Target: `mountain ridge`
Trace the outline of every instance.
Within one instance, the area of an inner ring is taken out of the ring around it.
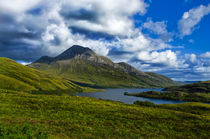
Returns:
[[[161,87],[165,87],[177,84],[167,77],[162,75],[160,76],[154,76],[141,71],[124,62],[116,63],[112,62],[109,58],[102,56],[97,55],[95,52],[88,48],[77,45],[74,45],[59,55],[55,57],[49,57],[45,56],[40,58],[40,59],[29,65],[30,67],[48,72],[52,73],[72,81],[77,82],[88,84],[95,86],[105,87],[105,88],[109,87],[113,88],[118,87],[116,88],[123,87],[145,87],[143,88],[152,87],[157,88]]]

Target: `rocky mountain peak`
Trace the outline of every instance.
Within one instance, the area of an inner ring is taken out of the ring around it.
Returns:
[[[71,47],[59,55],[55,57],[42,56],[41,58],[34,62],[35,63],[49,63],[62,60],[66,60],[71,59],[76,57],[80,57],[80,58],[82,57],[83,59],[87,59],[92,56],[95,56],[96,55],[94,51],[93,52],[90,48],[79,46],[80,45],[75,45]]]
[[[84,47],[77,45],[75,45],[73,46],[62,53],[56,57],[55,56],[55,60],[64,60],[74,58],[75,56],[84,54],[88,55],[95,54],[90,48]]]

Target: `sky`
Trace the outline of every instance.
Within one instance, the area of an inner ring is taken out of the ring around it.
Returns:
[[[0,0],[0,57],[7,57],[15,60],[22,64],[26,64],[32,62],[45,55],[50,56],[56,56],[73,45],[80,45],[91,48],[98,54],[108,57],[115,62],[127,62],[141,71],[154,72],[165,75],[177,81],[193,81],[210,80],[210,0],[43,0]]]

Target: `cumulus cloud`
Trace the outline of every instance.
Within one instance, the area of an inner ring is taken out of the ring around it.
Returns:
[[[177,58],[176,53],[175,53],[170,50],[166,50],[168,51],[159,52],[155,51],[153,52],[149,52],[145,51],[139,52],[138,57],[139,60],[149,63],[160,65],[162,64],[164,66],[169,66],[176,67],[178,62],[177,63]]]
[[[187,61],[193,64],[197,62],[197,56],[194,54],[185,54],[185,57]]]
[[[200,55],[201,58],[210,58],[210,52],[206,52],[206,53]]]
[[[145,13],[148,6],[143,0],[119,0],[113,1],[109,0],[105,1],[95,0],[75,0],[71,1],[61,0],[48,0],[44,1],[36,0],[18,0],[14,2],[10,0],[6,1],[0,1],[0,34],[5,34],[0,36],[0,48],[1,50],[0,55],[9,57],[15,59],[22,59],[23,57],[14,51],[24,54],[24,60],[30,60],[36,59],[45,53],[52,56],[57,54],[75,44],[80,44],[92,48],[101,54],[105,55],[109,52],[107,47],[112,44],[100,38],[95,39],[87,38],[90,36],[84,33],[81,33],[81,30],[88,32],[93,32],[97,33],[113,35],[113,39],[117,36],[131,36],[135,33],[134,29],[133,20],[129,18],[134,14],[138,13],[143,15]],[[34,55],[28,55],[28,51],[41,51],[38,53],[34,53]]]
[[[172,41],[173,33],[168,32],[167,29],[167,22],[165,21],[159,21],[155,22],[153,21],[149,18],[148,20],[147,18],[147,22],[143,23],[142,28],[147,30],[151,33],[158,35],[162,40],[167,41]]]
[[[48,26],[46,30],[42,35],[42,39],[43,45],[42,49],[43,49],[48,52],[52,55],[56,55],[64,51],[70,47],[71,46],[75,44],[83,46],[88,47],[96,51],[97,54],[104,55],[104,56],[108,54],[108,47],[112,44],[102,40],[93,40],[85,38],[85,36],[84,35],[76,34],[76,35],[71,32],[65,24],[55,25],[57,24],[53,24],[49,26]]]
[[[127,62],[144,71],[155,71],[177,79],[181,77],[179,71],[190,73],[189,71],[193,70],[193,74],[205,75],[209,72],[208,67],[210,67],[204,55],[198,56],[191,54],[187,55],[184,57],[180,57],[179,53],[172,51],[174,46],[170,45],[171,33],[167,31],[167,25],[165,21],[161,21],[155,22],[149,19],[143,25],[144,29],[147,29],[150,33],[158,35],[159,37],[154,38],[143,33],[141,29],[135,28],[133,19],[131,17],[135,14],[145,15],[148,5],[142,0],[108,0],[104,1],[98,0],[47,0],[43,1],[39,0],[18,0],[14,1],[10,0],[5,1],[0,0],[0,56],[8,57],[20,61],[20,63],[26,64],[35,60],[44,55],[55,56],[75,44],[91,48],[100,55],[107,56],[116,62]]]
[[[167,28],[166,30],[167,26],[165,21],[155,22],[153,22],[150,18],[148,21],[143,24],[143,28],[145,28],[149,30],[153,33],[160,35],[167,33]]]
[[[128,17],[136,13],[143,14],[145,13],[148,6],[143,0],[114,0],[116,1],[110,0],[103,1],[99,0],[78,0],[76,1],[65,1],[62,5],[61,11],[60,12],[63,17],[67,19],[68,19],[68,25],[72,27],[75,27],[84,29],[97,32],[104,32],[109,34],[120,35],[127,35],[132,32],[133,25],[133,21]]]
[[[183,65],[186,65],[183,67],[179,66],[176,70],[177,71],[173,71],[169,74],[174,74],[172,75],[176,78],[179,78],[179,80],[184,80],[189,79],[197,81],[205,80],[209,80],[210,68],[210,63],[209,59],[203,58],[197,55],[193,54],[185,54],[185,58],[183,60]]]
[[[29,10],[36,7],[40,2],[42,0],[14,0],[16,1],[12,0],[0,0],[0,11],[3,12],[9,12],[15,14],[21,14],[28,10]]]
[[[179,55],[177,55],[177,62],[176,66],[167,67],[165,66],[161,68],[158,65],[158,68],[151,68],[151,66],[144,66],[142,63],[139,67],[146,69],[148,71],[155,71],[163,74],[175,80],[184,81],[198,81],[209,80],[210,70],[210,63],[209,59],[203,58],[200,57],[194,54],[185,54],[185,56],[183,57]]]
[[[183,14],[182,19],[180,19],[178,23],[178,27],[180,34],[181,37],[183,37],[187,35],[190,35],[196,28],[196,24],[197,26],[199,22],[200,22],[202,18],[210,13],[210,4],[206,5],[208,6],[200,5],[199,7],[191,9]]]

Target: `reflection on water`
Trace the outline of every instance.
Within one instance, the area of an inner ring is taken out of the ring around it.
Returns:
[[[80,96],[85,96],[89,97],[100,98],[106,100],[111,100],[123,102],[129,104],[134,104],[132,103],[138,100],[143,101],[147,101],[145,100],[152,102],[156,104],[172,104],[183,103],[184,101],[169,100],[159,99],[146,98],[140,97],[128,96],[124,95],[124,92],[132,93],[136,93],[148,91],[160,91],[160,93],[162,89],[144,89],[141,88],[137,89],[106,89],[105,88],[106,92],[102,92],[86,93],[78,93],[75,95]]]

